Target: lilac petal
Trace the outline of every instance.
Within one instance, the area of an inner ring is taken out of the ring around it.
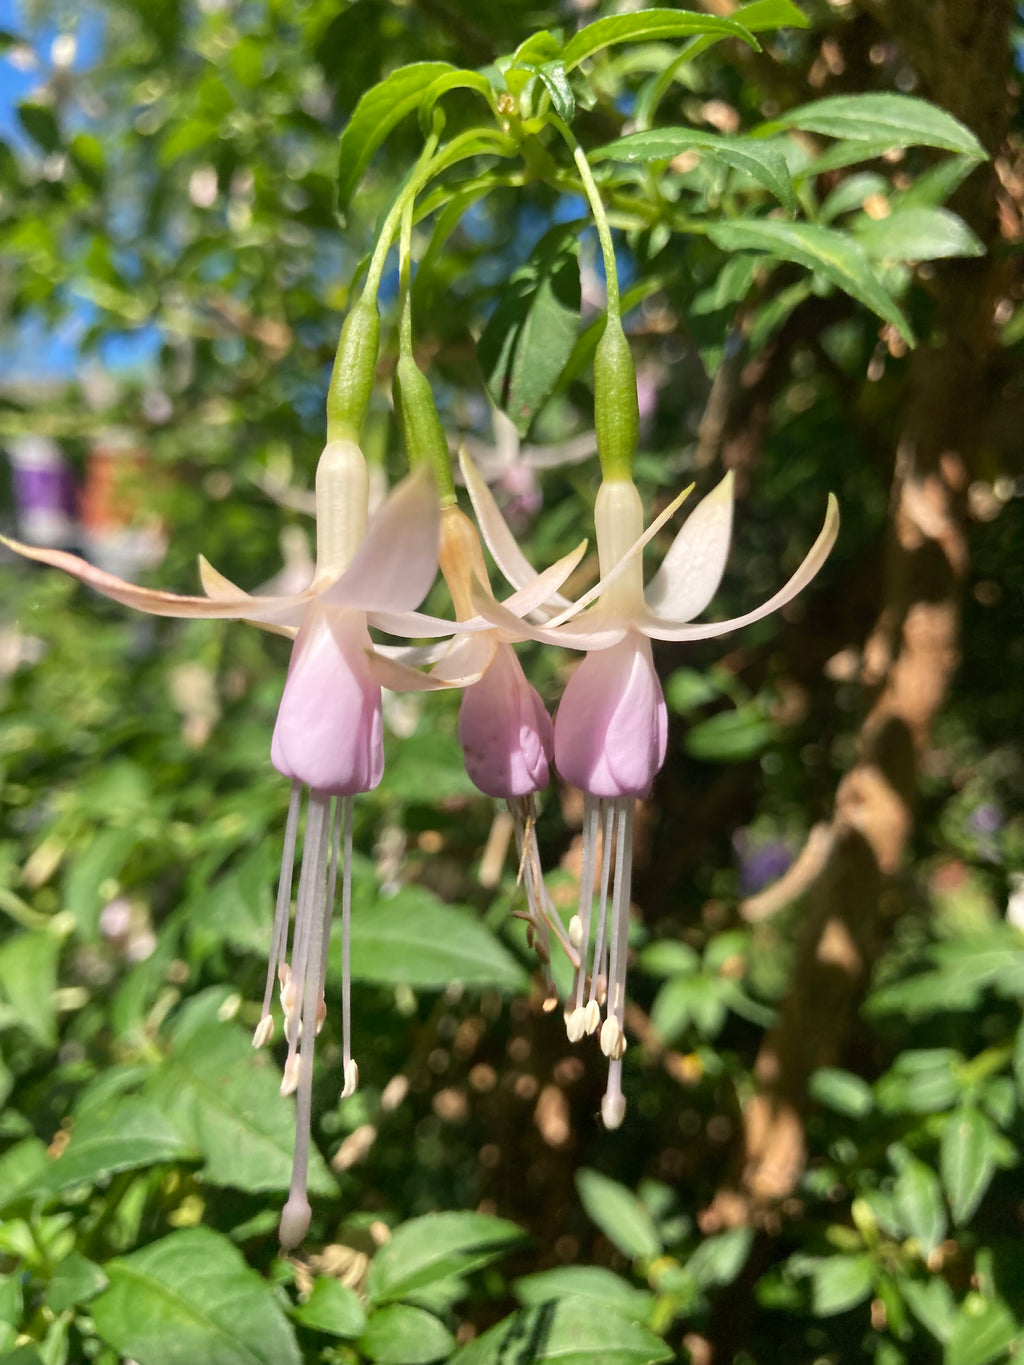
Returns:
[[[586,656],[569,680],[557,712],[554,731],[556,767],[564,780],[592,795],[607,798],[647,796],[665,757],[667,738],[667,710],[647,639],[631,631],[617,646]]]
[[[478,682],[491,664],[497,645],[494,631],[459,638],[446,647],[446,651],[431,673],[422,673],[398,659],[382,656],[374,649],[369,658],[370,671],[381,685],[393,691],[422,691],[469,686]]]
[[[627,625],[610,617],[600,607],[556,629],[546,626],[536,626],[524,621],[502,604],[495,601],[481,585],[474,583],[472,590],[473,607],[482,619],[499,629],[506,641],[528,640],[586,650],[604,650],[620,641],[627,632]]]
[[[355,608],[364,611],[402,612],[416,608],[426,595],[437,573],[440,530],[440,510],[435,484],[429,468],[421,466],[394,488],[382,506],[371,518],[364,537],[354,557],[340,578],[321,593],[322,600],[331,605]]]
[[[645,592],[646,605],[664,618],[679,622],[689,622],[708,606],[720,584],[727,560],[732,526],[733,494],[733,476],[731,470],[716,487],[699,502],[685,522],[665,556],[657,573]]]
[[[515,536],[505,521],[486,483],[463,449],[459,456],[460,464],[479,527],[493,559],[504,576],[515,589],[522,589],[539,577],[521,550]],[[560,608],[569,607],[569,601],[553,590],[545,600]]]
[[[761,619],[782,607],[811,581],[826,559],[835,541],[839,526],[838,504],[834,495],[829,493],[827,511],[822,530],[803,562],[787,583],[770,599],[759,607],[739,617],[722,622],[703,624],[676,623],[651,610],[646,611],[637,617],[633,624],[646,635],[654,638],[673,641],[707,639],[716,637]]]
[[[460,712],[459,731],[467,772],[476,786],[487,795],[508,799],[526,796],[547,786],[553,741],[552,722],[537,692],[527,681],[520,664],[509,645],[501,644],[483,678],[465,689]]]
[[[271,621],[281,624],[298,624],[307,603],[313,594],[309,591],[291,596],[256,598],[244,595],[236,598],[214,600],[150,589],[131,584],[67,552],[34,547],[0,536],[0,543],[26,558],[63,570],[107,597],[129,607],[154,615],[176,618],[222,619],[249,619],[259,622]]]
[[[633,559],[642,553],[643,549],[671,517],[692,490],[692,485],[680,493],[654,520],[611,569],[591,588],[579,598],[567,609],[547,623],[552,627],[557,627],[570,620],[599,596],[624,573]]]
[[[325,608],[318,604],[310,609],[295,644],[273,737],[271,755],[275,767],[284,775],[300,781],[316,792],[344,795],[370,790],[380,782],[383,771],[381,687],[370,671],[366,652],[372,648],[364,614],[355,611]]]

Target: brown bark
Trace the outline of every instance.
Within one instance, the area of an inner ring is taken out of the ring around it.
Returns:
[[[947,693],[958,659],[959,592],[968,567],[965,528],[965,488],[992,397],[992,371],[997,345],[992,313],[1003,282],[995,173],[988,165],[974,172],[953,204],[990,249],[982,260],[949,262],[934,272],[931,338],[912,357],[908,401],[896,450],[883,595],[874,629],[864,647],[862,680],[872,699],[860,735],[858,759],[837,790],[824,859],[816,861],[791,985],[776,1025],[764,1039],[754,1070],[759,1089],[743,1115],[742,1147],[731,1180],[703,1216],[705,1230],[746,1221],[762,1221],[770,1207],[792,1192],[805,1164],[805,1118],[808,1080],[816,1068],[837,1063],[878,949],[881,895],[904,861],[913,829],[917,777],[935,717]],[[1009,107],[1004,73],[1008,73],[1012,0],[905,0],[869,6],[907,53],[922,79],[922,92],[970,125],[994,155],[1007,132]]]

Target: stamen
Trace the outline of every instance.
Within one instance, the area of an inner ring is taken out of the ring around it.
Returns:
[[[612,1061],[606,1102],[612,1115],[619,1112],[619,1101],[615,1100],[611,1085],[612,1072],[621,1077],[621,1059],[626,1047],[624,1027],[625,985],[628,943],[631,877],[633,822],[635,805],[634,798],[615,798],[613,803],[616,820],[616,851],[606,1017],[601,1034],[601,1048]],[[621,1082],[617,1079],[616,1083],[621,1103],[620,1123],[626,1102],[621,1097]]]
[[[288,1042],[287,1068],[293,1062],[306,1020],[305,998],[310,994],[316,999],[317,992],[311,988],[319,979],[323,932],[328,834],[326,818],[331,798],[312,791],[309,797],[294,930],[290,977],[282,992],[282,1003],[286,1012],[286,1035]],[[308,971],[311,954],[316,958],[316,973]]]
[[[602,838],[601,881],[598,924],[590,983],[589,1002],[596,1002],[599,979],[602,974],[607,974],[605,940],[611,856],[615,810],[614,803],[603,799],[600,803],[603,817]]]
[[[342,1034],[343,1064],[345,1080],[343,1098],[354,1092],[358,1083],[358,1069],[351,1056],[351,874],[353,843],[353,801],[351,796],[345,796],[338,799],[344,826],[343,886],[342,895]]]
[[[582,1008],[589,954],[589,937],[596,866],[596,844],[599,815],[599,802],[588,793],[585,797],[583,831],[583,863],[581,876],[579,908],[579,937],[580,963],[574,975],[573,992],[577,1009]]]
[[[285,834],[266,983],[260,1020],[254,1035],[253,1046],[258,1048],[264,1046],[272,1036],[274,1027],[270,1006],[274,983],[285,955],[291,903],[291,896],[298,823],[301,801],[301,784],[296,779],[292,784]]]
[[[602,1121],[607,1129],[614,1130],[620,1126],[625,1115],[626,1103],[621,1086],[622,1060],[618,1058],[610,1061],[607,1088],[601,1104]]]

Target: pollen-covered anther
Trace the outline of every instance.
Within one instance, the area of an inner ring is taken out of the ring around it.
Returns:
[[[359,1070],[355,1059],[350,1059],[344,1066],[344,1083],[340,1098],[345,1099],[353,1095],[358,1087],[359,1079]]]
[[[322,996],[317,1006],[316,1016],[315,1035],[319,1036],[327,1016],[327,1008],[325,999]]]
[[[621,1058],[625,1052],[626,1044],[625,1035],[618,1021],[614,1016],[609,1016],[601,1027],[600,1040],[601,1051],[610,1059],[615,1060]]]
[[[586,1032],[585,1023],[585,1009],[579,1006],[566,1013],[566,1026],[567,1036],[570,1043],[576,1043],[580,1041]]]
[[[297,1090],[299,1081],[300,1059],[299,1055],[295,1054],[286,1060],[280,1086],[280,1093],[282,1097],[292,1094]]]
[[[584,1028],[587,1035],[593,1035],[598,1029],[601,1023],[600,1016],[600,1007],[597,1000],[589,1000],[584,1010]]]
[[[268,1014],[261,1018],[254,1032],[253,1041],[253,1047],[258,1049],[264,1047],[272,1038],[274,1030],[274,1021],[272,1016]]]
[[[574,914],[571,918],[569,922],[568,930],[570,942],[574,948],[579,949],[583,940],[583,926],[579,914]]]
[[[559,1001],[558,996],[556,991],[552,990],[545,998],[542,1003],[542,1008],[543,1012],[549,1014],[554,1012],[558,1005]]]

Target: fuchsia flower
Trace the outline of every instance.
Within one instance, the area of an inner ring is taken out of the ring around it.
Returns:
[[[783,606],[812,579],[829,553],[838,531],[838,505],[830,494],[824,526],[810,552],[785,586],[759,608],[724,622],[691,624],[710,602],[723,576],[731,534],[733,500],[732,475],[728,475],[699,503],[681,528],[650,585],[644,589],[640,550],[681,498],[644,533],[641,499],[631,479],[606,479],[599,491],[594,514],[602,579],[574,604],[565,603],[541,625],[526,625],[478,589],[473,596],[474,609],[508,634],[588,651],[566,688],[554,722],[554,761],[562,777],[585,791],[584,856],[579,910],[570,923],[570,937],[580,952],[572,996],[566,1011],[568,1036],[574,1041],[600,1028],[600,1044],[611,1065],[601,1113],[607,1127],[618,1127],[626,1109],[621,1084],[634,807],[636,798],[647,796],[666,755],[667,714],[661,686],[654,668],[650,640],[695,640],[712,638],[756,621]],[[467,480],[484,536],[503,572],[521,592],[534,575],[480,479],[467,472]],[[592,929],[595,890],[597,894],[596,928]]]
[[[294,1248],[304,1237],[311,1215],[306,1193],[314,1037],[323,1023],[327,948],[339,862],[342,866],[342,1023],[345,1096],[356,1088],[359,1071],[351,1055],[349,941],[353,795],[377,786],[383,771],[381,687],[371,668],[370,624],[388,633],[418,636],[449,634],[453,624],[414,612],[436,576],[440,512],[431,474],[422,467],[399,484],[367,525],[368,474],[362,453],[353,441],[331,441],[316,467],[317,557],[312,584],[301,592],[279,596],[247,596],[200,558],[200,573],[207,597],[181,596],[131,585],[68,553],[4,542],[26,557],[63,569],[114,600],[152,614],[175,617],[239,618],[295,637],[295,643],[272,741],[272,762],[292,783],[267,982],[253,1045],[263,1046],[274,1032],[270,1008],[274,979],[279,980],[288,1047],[281,1093],[297,1092],[297,1134],[291,1187],[281,1222],[281,1245]],[[303,786],[309,795],[290,962],[287,953],[294,866]]]

